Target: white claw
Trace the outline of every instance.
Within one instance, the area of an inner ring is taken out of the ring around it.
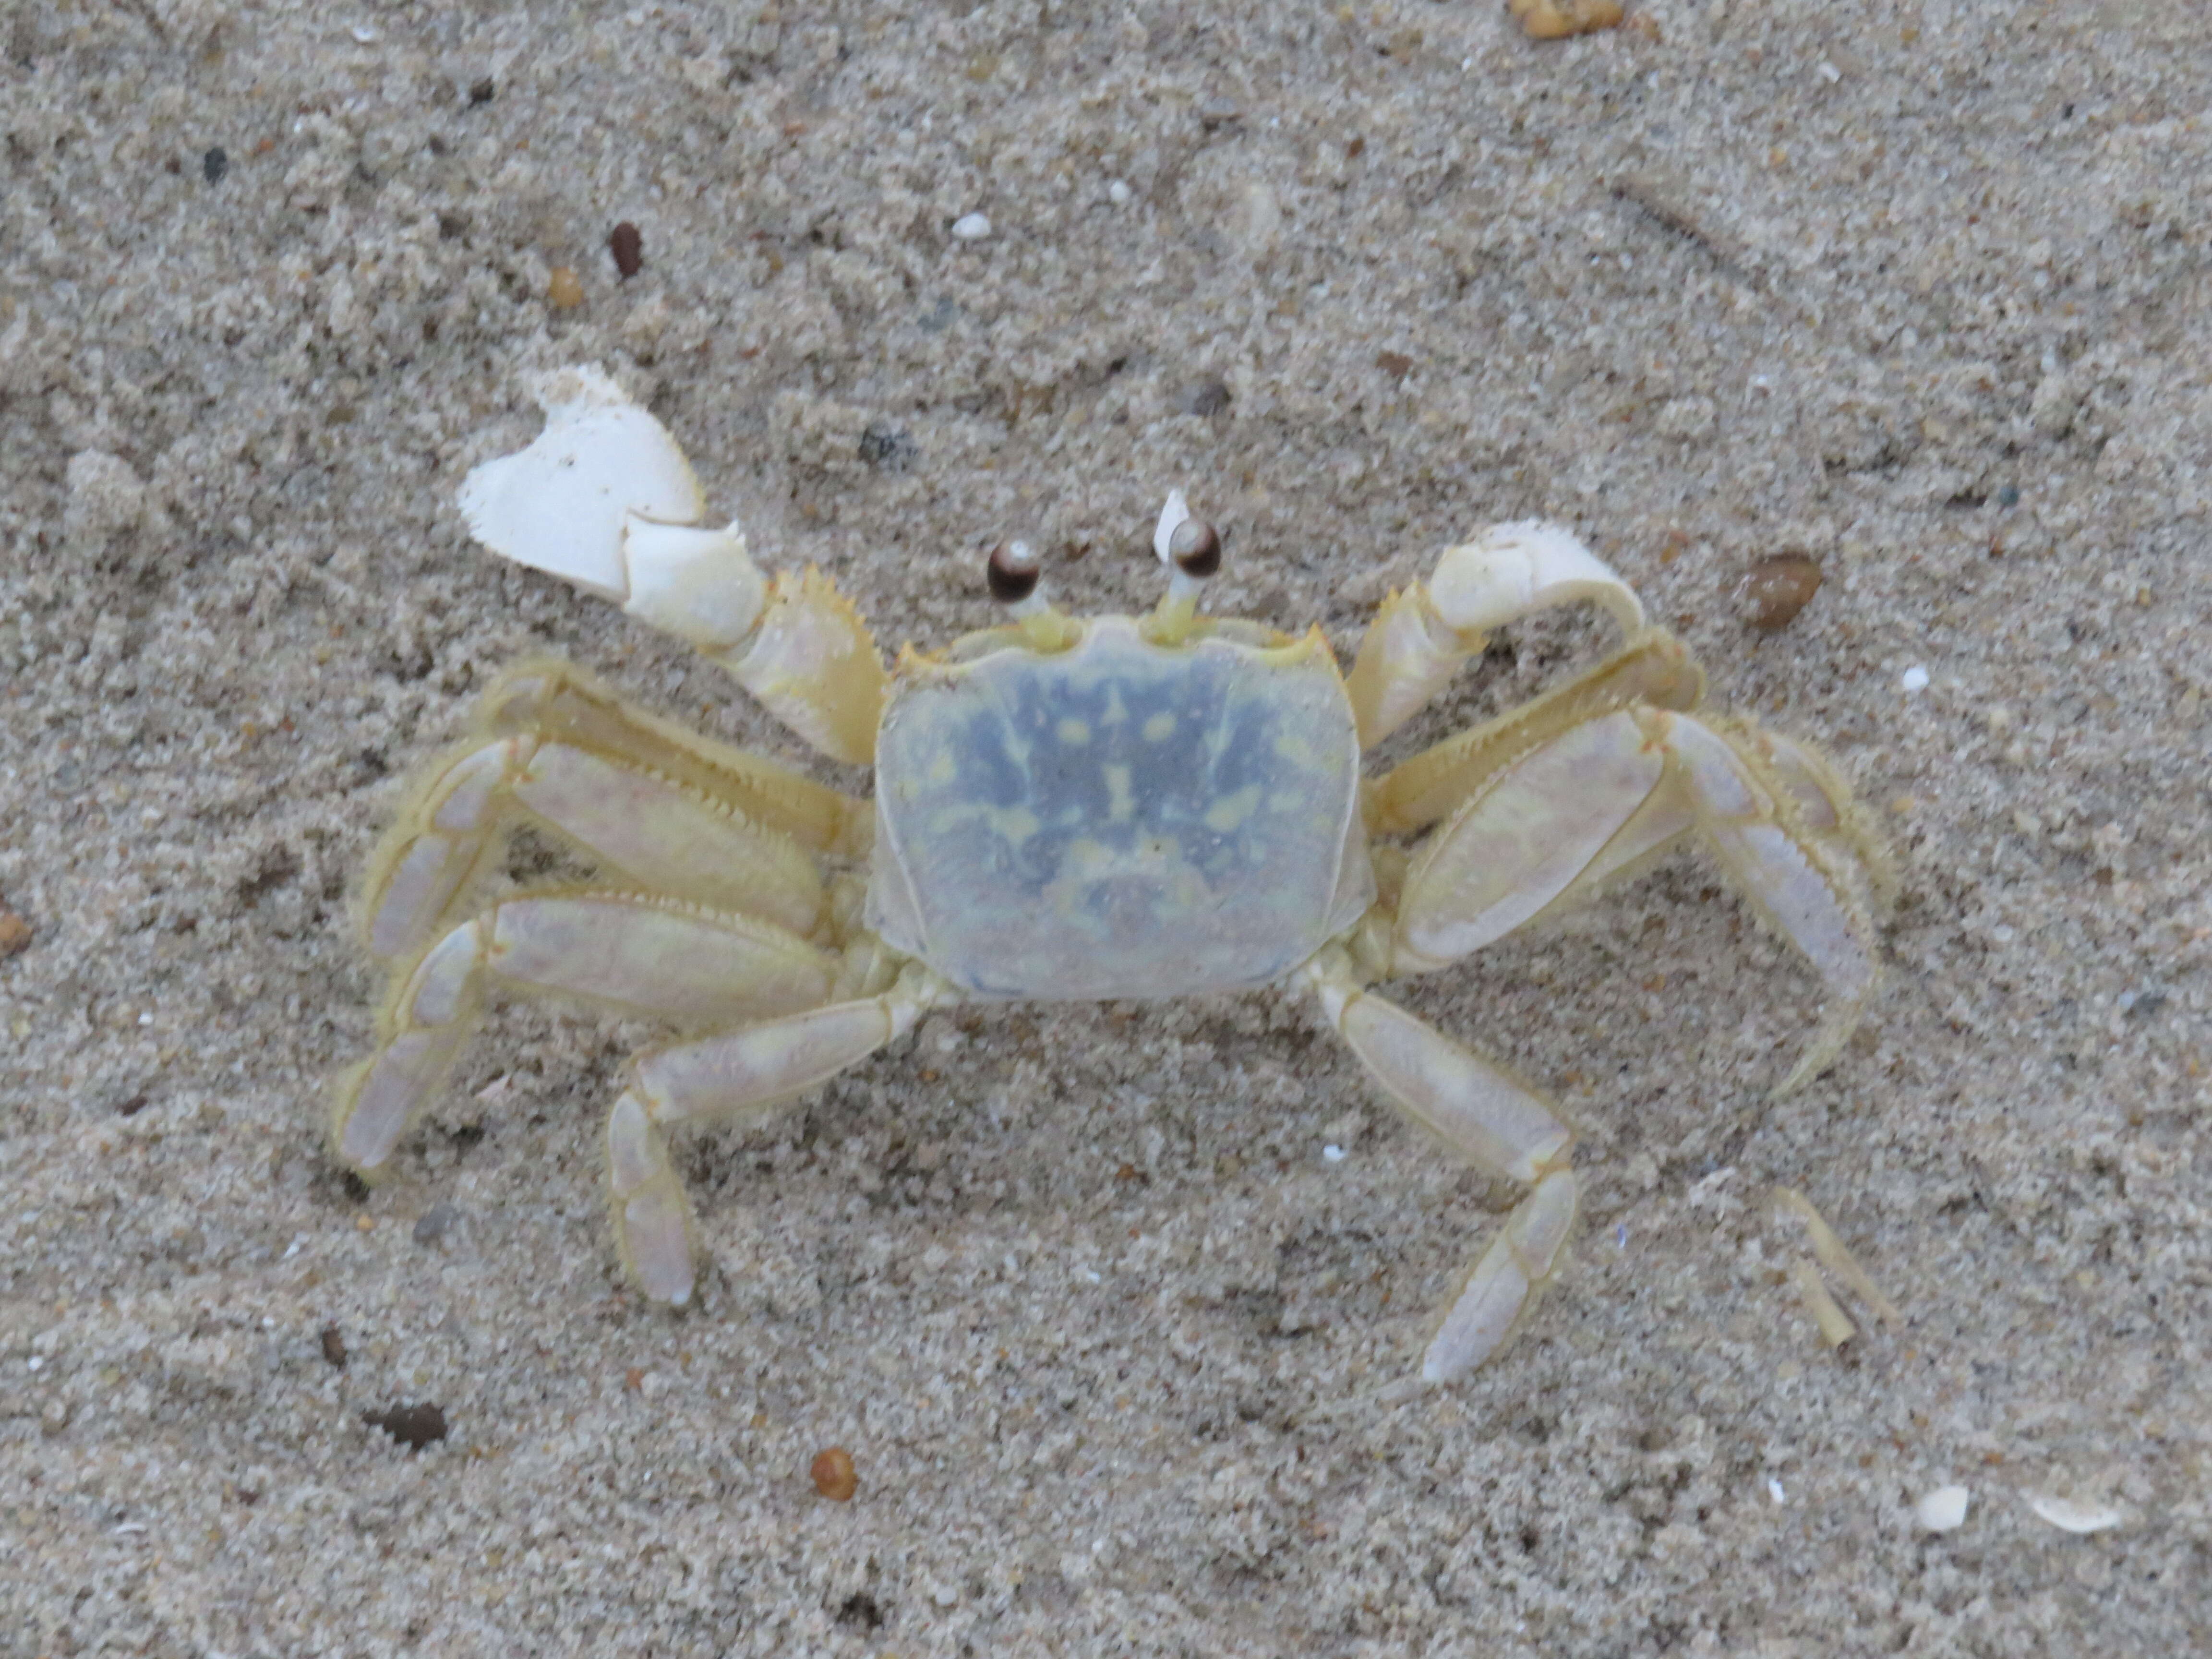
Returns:
[[[704,510],[704,497],[683,452],[664,427],[596,368],[574,366],[546,378],[535,390],[548,418],[544,433],[524,451],[477,466],[464,483],[459,501],[472,535],[497,554],[573,581],[605,598],[623,602],[632,592],[623,557],[625,520],[632,515],[665,524],[695,525]]]
[[[1601,604],[1627,633],[1643,625],[1643,609],[1633,591],[1565,527],[1539,520],[1494,526],[1470,543],[1446,552],[1427,586],[1439,619],[1460,634],[1486,631],[1543,609],[1584,599]]]

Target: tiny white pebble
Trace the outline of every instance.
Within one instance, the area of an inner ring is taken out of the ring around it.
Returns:
[[[1110,182],[1108,187],[1109,200],[1115,206],[1127,205],[1133,198],[1133,192],[1130,186],[1124,181],[1117,179]]]
[[[1818,66],[1818,72],[1823,80],[1831,84],[1835,84],[1843,78],[1841,70],[1832,63],[1824,60]]]
[[[1772,1503],[1778,1506],[1785,1504],[1786,1499],[1785,1491],[1782,1482],[1778,1479],[1770,1478],[1767,1483],[1767,1488]]]
[[[1096,1285],[1103,1282],[1101,1274],[1094,1269],[1080,1269],[1082,1278],[1090,1284]]]
[[[1920,1498],[1916,1506],[1916,1516],[1924,1530],[1939,1533],[1954,1530],[1963,1523],[1968,1512],[1971,1494],[1964,1486],[1947,1485],[1932,1490]]]
[[[373,27],[363,25],[354,25],[350,30],[352,38],[358,43],[366,45],[374,43],[379,38],[377,31]]]
[[[1625,1250],[1628,1238],[1628,1229],[1624,1222],[1616,1225],[1616,1247]]]
[[[1322,1154],[1325,1161],[1333,1164],[1343,1161],[1348,1154],[1342,1146],[1334,1144],[1328,1144],[1323,1146]]]
[[[951,234],[957,240],[967,241],[981,240],[990,236],[993,230],[992,222],[987,216],[979,211],[966,214],[956,220],[951,227]]]
[[[2027,1502],[2036,1515],[2053,1526],[2072,1534],[2087,1534],[2119,1526],[2124,1517],[2119,1510],[2106,1505],[2086,1504],[2039,1495],[2030,1495]]]
[[[33,1355],[27,1361],[27,1369],[34,1373],[43,1369],[45,1363],[44,1357]]]
[[[1929,683],[1929,673],[1923,665],[1913,665],[1906,669],[1900,677],[1899,684],[1902,690],[1908,694],[1917,693],[1925,689]]]
[[[137,1023],[141,1027],[151,1025],[154,1022],[153,1016],[149,1012],[141,1012],[137,1018]]]

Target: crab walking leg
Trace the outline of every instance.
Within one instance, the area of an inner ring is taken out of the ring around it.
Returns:
[[[624,1264],[649,1297],[679,1306],[689,1300],[695,1285],[695,1225],[690,1204],[665,1150],[662,1126],[759,1113],[821,1084],[902,1036],[945,992],[940,981],[911,968],[886,992],[641,1054],[634,1061],[631,1080],[612,1106],[606,1127],[610,1185],[616,1229]]]
[[[434,769],[414,804],[393,828],[373,862],[363,907],[364,930],[371,953],[386,961],[406,957],[435,936],[515,818],[524,817],[556,832],[646,886],[699,902],[753,914],[802,934],[815,932],[823,917],[824,886],[812,859],[795,842],[750,818],[738,805],[628,762],[625,757],[519,732],[451,756]]]
[[[441,937],[400,980],[380,1020],[380,1038],[372,1055],[339,1077],[334,1103],[331,1138],[339,1160],[363,1173],[380,1168],[443,1079],[477,1020],[485,992],[492,982],[580,998],[607,1009],[693,1025],[732,1015],[775,1015],[818,1005],[833,994],[839,960],[781,927],[742,915],[714,913],[674,901],[629,896],[571,892],[519,896],[492,906]]]
[[[1764,922],[1797,949],[1824,981],[1828,1003],[1814,1041],[1776,1091],[1785,1094],[1818,1074],[1833,1060],[1858,1023],[1879,982],[1872,919],[1860,896],[1866,880],[1839,863],[1833,851],[1807,827],[1795,796],[1783,777],[1759,763],[1747,749],[1694,720],[1650,709],[1637,717],[1651,741],[1666,748],[1685,785],[1700,830],[1734,883]]]
[[[1445,550],[1429,580],[1389,595],[1363,640],[1346,683],[1363,747],[1376,744],[1427,703],[1468,658],[1480,651],[1491,630],[1536,611],[1587,598],[1599,603],[1632,635],[1643,625],[1643,609],[1633,591],[1565,527],[1539,520],[1492,526],[1468,543]]]
[[[1732,880],[1763,920],[1800,951],[1822,978],[1831,1005],[1814,1042],[1781,1087],[1793,1089],[1828,1064],[1856,1023],[1876,981],[1871,918],[1859,895],[1866,881],[1843,861],[1836,845],[1808,826],[1792,787],[1747,745],[1694,719],[1656,708],[1627,708],[1567,731],[1494,776],[1425,842],[1409,868],[1400,896],[1391,958],[1394,971],[1421,972],[1469,954],[1539,916],[1580,901],[1693,830],[1701,831]]]
[[[1567,1160],[1573,1136],[1534,1090],[1509,1071],[1462,1046],[1386,1000],[1362,990],[1340,957],[1331,952],[1306,971],[1328,1019],[1395,1103],[1449,1147],[1488,1175],[1514,1180],[1531,1188],[1454,1296],[1424,1355],[1422,1376],[1431,1382],[1451,1381],[1472,1370],[1503,1348],[1559,1264],[1578,1206],[1578,1184]]]
[[[459,500],[472,534],[495,553],[572,581],[690,643],[730,672],[767,708],[822,751],[842,762],[870,762],[885,684],[880,657],[857,612],[817,570],[769,580],[751,560],[740,527],[704,527],[705,498],[683,452],[664,427],[596,368],[569,368],[548,377],[537,390],[548,422],[539,438],[521,452],[478,465],[465,480]]]

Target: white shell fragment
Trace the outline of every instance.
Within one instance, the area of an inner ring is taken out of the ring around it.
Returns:
[[[1923,665],[1913,665],[1904,671],[1899,679],[1900,689],[1909,695],[1917,693],[1926,689],[1929,683],[1930,675]]]
[[[623,551],[625,520],[630,514],[668,525],[695,525],[704,511],[704,496],[679,447],[659,422],[595,368],[575,368],[549,376],[536,390],[548,418],[544,433],[523,451],[475,467],[459,491],[459,504],[472,535],[501,556],[570,580],[617,603],[630,597]]]
[[[2029,1494],[2027,1500],[2029,1507],[2039,1518],[2064,1531],[2077,1534],[2089,1534],[2120,1526],[2124,1517],[2121,1511],[2109,1505],[2083,1503],[2039,1494]]]
[[[993,231],[992,221],[985,215],[978,211],[966,214],[955,220],[951,228],[952,236],[957,240],[963,241],[977,241],[988,238]]]
[[[1946,1485],[1934,1489],[1923,1495],[1915,1505],[1915,1514],[1920,1526],[1928,1532],[1943,1533],[1956,1529],[1965,1522],[1970,1505],[1970,1493],[1966,1486],[1956,1485]]]

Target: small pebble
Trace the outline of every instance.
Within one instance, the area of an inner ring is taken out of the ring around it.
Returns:
[[[1126,182],[1117,179],[1110,182],[1108,187],[1108,198],[1115,206],[1126,206],[1133,198],[1133,191]]]
[[[1899,680],[1900,689],[1908,694],[1915,694],[1925,689],[1929,683],[1929,673],[1923,665],[1913,665],[1904,671]]]
[[[615,226],[610,236],[609,246],[618,272],[624,280],[636,276],[643,265],[641,234],[633,222],[624,221]]]
[[[479,106],[491,102],[495,94],[495,82],[493,77],[484,76],[473,82],[468,89],[468,99],[471,106]]]
[[[1395,380],[1401,380],[1414,365],[1414,359],[1405,354],[1388,350],[1378,353],[1376,360],[1376,367]]]
[[[412,1237],[416,1245],[426,1247],[434,1246],[443,1240],[459,1219],[459,1211],[451,1203],[439,1203],[424,1212],[413,1224]]]
[[[1333,1144],[1328,1144],[1322,1148],[1322,1155],[1325,1162],[1334,1164],[1343,1162],[1348,1155],[1342,1146]]]
[[[585,298],[584,289],[576,271],[571,266],[555,267],[550,273],[546,297],[548,305],[557,310],[571,310],[581,306]]]
[[[27,948],[34,935],[32,925],[21,916],[9,910],[0,909],[0,960],[10,957]]]
[[[1783,1484],[1778,1479],[1770,1478],[1766,1483],[1769,1495],[1772,1503],[1778,1506],[1786,1505],[1786,1492]]]
[[[228,164],[228,154],[223,148],[217,146],[207,149],[201,159],[204,179],[210,185],[219,182],[226,174]]]
[[[338,1327],[333,1324],[325,1326],[319,1334],[320,1352],[325,1363],[335,1369],[343,1369],[347,1365],[348,1352]]]
[[[834,1447],[817,1452],[811,1466],[811,1477],[818,1493],[829,1500],[842,1503],[851,1499],[857,1491],[857,1474],[853,1457],[845,1449]]]
[[[1624,9],[1620,0],[1509,0],[1509,9],[1530,39],[1555,40],[1616,26],[1623,20]]]
[[[1821,568],[1815,560],[1801,554],[1782,554],[1761,559],[1752,564],[1741,588],[1748,607],[1747,622],[1756,629],[1771,634],[1789,626],[1816,592],[1822,580]]]
[[[1970,1503],[1969,1490],[1963,1486],[1948,1485],[1932,1490],[1919,1499],[1914,1510],[1921,1528],[1929,1532],[1942,1533],[1956,1529],[1966,1520]]]
[[[978,241],[989,237],[993,231],[992,221],[985,215],[978,211],[966,214],[957,219],[951,226],[951,234],[957,240],[966,241]]]
[[[447,1437],[448,1430],[441,1408],[434,1403],[423,1402],[395,1407],[383,1413],[364,1413],[364,1421],[384,1431],[397,1442],[414,1450]]]

